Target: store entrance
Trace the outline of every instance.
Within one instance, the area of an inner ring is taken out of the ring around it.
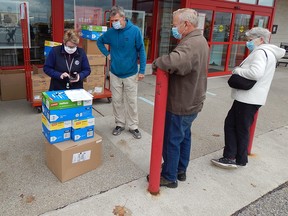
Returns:
[[[208,72],[210,76],[214,76],[230,74],[234,67],[240,64],[243,59],[248,55],[248,51],[245,46],[246,42],[245,32],[254,26],[258,26],[268,28],[269,15],[262,15],[254,11],[230,9],[226,8],[214,7],[203,9],[203,7],[196,8],[192,7],[199,12],[200,18],[201,29],[203,29],[203,34],[207,40],[210,47],[210,54]]]

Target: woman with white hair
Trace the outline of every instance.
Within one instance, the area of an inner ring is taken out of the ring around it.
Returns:
[[[245,78],[257,81],[251,89],[247,90],[236,89],[232,88],[231,96],[234,100],[233,104],[227,115],[224,126],[225,138],[225,145],[222,158],[218,159],[213,159],[212,163],[217,166],[224,168],[236,168],[239,166],[245,166],[248,162],[248,146],[250,134],[250,128],[254,120],[254,116],[258,109],[265,104],[270,87],[275,71],[277,60],[281,58],[285,55],[285,50],[269,43],[269,39],[271,34],[267,29],[260,27],[255,27],[246,32],[247,39],[246,46],[251,52],[247,58],[237,67],[232,72],[233,74],[237,74]]]

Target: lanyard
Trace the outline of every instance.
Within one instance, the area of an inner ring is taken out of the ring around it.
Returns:
[[[67,68],[68,69],[69,75],[71,75],[71,71],[74,60],[74,58],[73,56],[71,63],[70,61],[70,65],[68,65],[68,63],[66,55],[65,56],[65,60]],[[69,89],[70,88],[70,84],[68,81],[66,84],[66,88]]]

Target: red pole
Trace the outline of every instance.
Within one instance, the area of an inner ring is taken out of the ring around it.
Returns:
[[[254,137],[254,136],[256,125],[257,120],[258,116],[258,111],[257,111],[254,116],[254,120],[250,128],[250,135],[248,147],[248,155],[252,154],[251,153],[252,145]]]
[[[149,185],[148,190],[151,194],[155,195],[159,193],[160,183],[161,164],[162,160],[162,151],[163,147],[164,129],[165,124],[166,106],[167,102],[168,88],[169,74],[165,72],[160,69],[157,69],[156,78],[155,98],[154,111],[154,115],[152,135],[152,144],[151,153],[150,166]]]

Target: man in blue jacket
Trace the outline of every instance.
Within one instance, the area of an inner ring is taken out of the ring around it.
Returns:
[[[110,21],[113,27],[106,32],[98,39],[97,44],[102,53],[109,59],[111,59],[111,71],[110,76],[112,96],[113,114],[114,112],[116,126],[112,133],[114,136],[121,134],[127,124],[129,131],[133,134],[134,138],[139,139],[141,138],[141,134],[138,128],[137,94],[138,86],[138,80],[142,80],[144,76],[146,64],[146,55],[142,35],[140,29],[136,26],[132,24],[130,20],[126,19],[124,9],[118,6],[112,6],[110,14]],[[110,47],[110,53],[106,48],[103,44],[108,44]],[[138,57],[140,60],[140,69],[138,69]]]

